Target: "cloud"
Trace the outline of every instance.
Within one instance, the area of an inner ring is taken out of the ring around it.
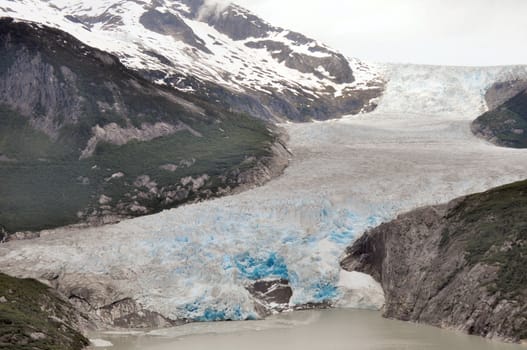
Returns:
[[[199,20],[213,16],[216,17],[231,4],[231,1],[225,0],[205,0],[204,3],[199,10],[198,15]]]
[[[527,1],[522,0],[325,0],[234,0],[232,1],[251,10],[274,25],[297,31],[326,43],[347,55],[377,62],[403,62],[458,65],[489,65],[527,63],[527,46],[521,45],[527,37],[527,28],[524,17],[527,12]]]

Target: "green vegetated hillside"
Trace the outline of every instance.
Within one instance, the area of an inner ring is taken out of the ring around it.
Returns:
[[[219,108],[215,105],[175,90],[152,84],[127,69],[113,56],[85,45],[66,33],[39,25],[0,19],[0,233],[50,228],[103,217],[128,217],[150,213],[192,201],[224,194],[242,182],[241,174],[272,158],[272,147],[278,137],[264,122]]]
[[[445,218],[449,223],[444,229],[440,243],[441,249],[446,250],[450,244],[464,244],[465,258],[470,267],[479,264],[495,266],[499,268],[496,279],[487,284],[488,290],[497,293],[498,298],[517,300],[525,305],[527,301],[527,180],[491,190],[483,193],[472,195],[467,197],[451,210]],[[523,337],[527,338],[527,328]]]
[[[439,326],[460,328],[469,333],[515,341],[527,339],[527,180],[454,200],[447,205],[421,208],[403,215],[368,232],[348,249],[342,265],[345,269],[367,272],[381,282],[386,295],[385,316],[400,319],[427,323]]]
[[[475,134],[484,138],[498,145],[507,147],[520,148],[527,148],[527,89],[519,93],[496,108],[484,114],[475,120],[472,125],[472,129]]]
[[[32,350],[36,349],[57,350],[73,350],[82,349],[90,343],[73,325],[79,325],[78,313],[68,302],[64,300],[48,287],[37,281],[28,279],[19,279],[0,273],[0,349],[9,350]]]

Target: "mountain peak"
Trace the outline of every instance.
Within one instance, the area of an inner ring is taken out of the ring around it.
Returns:
[[[297,120],[324,119],[372,110],[384,84],[378,71],[371,65],[349,58],[322,44],[301,34],[273,26],[240,6],[231,3],[199,0],[158,0],[136,1],[98,0],[89,2],[57,0],[21,0],[0,9],[0,14],[41,23],[66,31],[85,43],[116,55],[128,67],[140,72],[146,77],[159,84],[164,84],[219,101],[229,101],[227,105],[262,118],[278,120],[289,119]]]

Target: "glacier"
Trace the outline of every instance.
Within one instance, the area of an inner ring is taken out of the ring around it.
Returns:
[[[130,297],[143,307],[172,319],[188,319],[201,321],[254,319],[260,317],[253,297],[245,287],[257,279],[288,279],[293,292],[289,307],[313,303],[328,302],[334,306],[379,309],[383,303],[382,288],[369,276],[341,271],[338,260],[349,244],[366,230],[416,207],[444,202],[453,198],[525,178],[527,171],[527,151],[496,147],[472,135],[469,123],[485,109],[484,92],[493,82],[527,77],[527,67],[466,68],[399,65],[386,65],[381,68],[388,81],[385,93],[376,112],[331,121],[282,125],[290,135],[291,164],[282,176],[261,187],[232,196],[182,207],[104,227],[86,228],[66,228],[42,232],[41,238],[27,241],[15,241],[0,245],[0,270],[17,276],[45,279],[51,276],[62,286],[88,288],[109,302]]]

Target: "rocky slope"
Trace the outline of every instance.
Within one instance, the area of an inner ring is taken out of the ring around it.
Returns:
[[[493,110],[497,108],[501,105],[520,93],[527,89],[527,79],[518,77],[509,77],[508,80],[496,82],[490,86],[487,90],[485,94],[485,99],[487,106],[489,110]]]
[[[287,164],[287,152],[282,145],[282,136],[277,129],[252,118],[224,110],[217,105],[173,89],[154,85],[123,66],[116,57],[85,45],[66,33],[37,24],[1,19],[0,24],[0,179],[0,225],[1,233],[57,227],[81,221],[103,222],[155,212],[182,204],[231,193],[237,187],[250,187],[266,181],[282,171]]]
[[[50,288],[34,280],[20,280],[0,273],[0,348],[8,350],[52,349],[57,350],[79,350],[84,348],[90,343],[78,330],[88,323],[69,303]]]
[[[405,214],[368,232],[348,248],[341,264],[345,270],[367,272],[382,284],[386,298],[384,313],[386,317],[460,329],[471,334],[517,341],[527,338],[527,182],[523,181],[454,200],[446,205],[426,207]]]
[[[160,84],[166,84],[222,104],[226,107],[266,119],[283,120],[328,119],[375,109],[377,97],[382,93],[384,82],[375,67],[354,59],[350,59],[320,43],[301,34],[275,27],[239,6],[218,1],[192,0],[98,0],[87,3],[83,1],[45,0],[21,0],[0,5],[1,15],[36,21],[64,30],[88,44],[118,56],[124,64]]]
[[[517,148],[527,148],[527,80],[518,80],[507,83],[494,84],[487,93],[486,97],[488,105],[493,108],[476,119],[472,125],[472,131],[477,135],[497,145],[501,146]]]

